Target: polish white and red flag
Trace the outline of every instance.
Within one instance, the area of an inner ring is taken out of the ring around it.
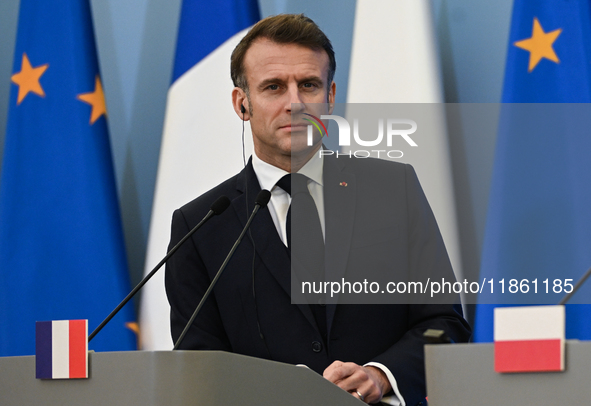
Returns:
[[[531,306],[529,307],[513,307],[495,308],[494,319],[494,333],[495,371],[503,373],[564,371],[565,365],[565,313],[564,306]]]
[[[63,379],[88,378],[88,320],[62,320],[58,321],[46,321],[36,322],[36,379]]]

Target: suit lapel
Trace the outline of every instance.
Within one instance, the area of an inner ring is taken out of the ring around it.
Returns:
[[[250,226],[257,253],[268,270],[277,281],[283,290],[291,297],[291,265],[289,253],[277,233],[275,225],[266,207],[257,214]],[[247,165],[237,178],[236,188],[241,194],[232,201],[232,206],[242,225],[244,227],[254,207],[254,202],[261,189],[250,160]],[[307,304],[297,304],[299,308],[310,323],[317,328],[312,312]]]
[[[324,201],[325,223],[325,263],[326,281],[340,281],[345,275],[353,230],[355,215],[356,185],[355,175],[346,171],[343,160],[329,156],[324,156]],[[331,298],[327,298],[327,322],[329,334],[338,300],[338,294]]]

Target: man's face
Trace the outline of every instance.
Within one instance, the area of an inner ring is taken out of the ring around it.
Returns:
[[[299,107],[293,106],[295,114],[305,108],[302,104],[315,103],[334,103],[335,86],[334,82],[327,86],[329,59],[324,50],[314,50],[295,44],[279,44],[263,38],[254,42],[246,53],[244,60],[245,73],[249,90],[249,97],[243,101],[247,112],[246,119],[250,119],[255,151],[262,160],[272,164],[299,154],[311,155],[321,144],[321,138],[315,139],[315,146],[309,147],[306,143],[306,131],[308,123],[304,121],[292,127],[292,103],[300,103]],[[325,104],[324,111],[309,111],[312,115],[329,114]]]

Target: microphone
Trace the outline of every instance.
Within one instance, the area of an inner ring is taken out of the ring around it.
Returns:
[[[225,259],[198,305],[185,327],[175,344],[173,350],[177,350],[201,309],[205,301],[208,297],[213,289],[235,251],[241,242],[252,221],[259,210],[260,209],[266,207],[272,194],[267,190],[263,190],[257,194],[255,201],[255,206],[243,230]]]
[[[228,197],[224,196],[220,196],[210,207],[209,211],[203,219],[169,251],[166,255],[149,274],[145,276],[142,280],[126,297],[101,323],[88,337],[88,342],[90,342],[100,331],[131,299],[147,282],[178,249],[184,242],[188,239],[206,222],[215,215],[218,215],[224,212],[230,205],[230,201]]]
[[[444,330],[436,329],[428,329],[423,333],[423,337],[428,344],[434,344],[453,343],[450,337],[446,334]]]
[[[591,269],[590,267],[587,271],[580,280],[579,280],[571,291],[571,292],[566,295],[558,304],[559,305],[564,305],[578,290],[581,287],[591,274]]]

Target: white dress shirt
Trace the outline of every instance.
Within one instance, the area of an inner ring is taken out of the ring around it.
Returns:
[[[287,238],[286,225],[287,215],[291,201],[291,196],[276,184],[281,178],[290,173],[263,161],[253,154],[252,161],[253,167],[261,188],[271,191],[271,199],[267,206],[280,237],[284,244],[287,246]],[[313,157],[297,172],[306,176],[311,180],[308,183],[308,188],[317,208],[322,230],[323,238],[325,235],[325,228],[324,207],[322,175],[323,175],[323,157],[319,158]]]
[[[287,215],[291,201],[291,196],[276,184],[281,178],[290,173],[283,170],[261,160],[256,154],[251,155],[253,167],[261,188],[271,191],[271,197],[267,206],[273,222],[282,241],[287,247],[287,234],[286,225]],[[308,183],[308,188],[317,208],[324,239],[325,237],[325,224],[324,207],[323,184],[323,156],[315,155],[297,172],[306,176],[311,180]],[[398,389],[396,380],[393,375],[387,367],[380,363],[370,362],[363,366],[373,366],[383,371],[386,375],[393,389],[394,395],[385,397],[381,400],[384,403],[396,406],[407,406]]]

